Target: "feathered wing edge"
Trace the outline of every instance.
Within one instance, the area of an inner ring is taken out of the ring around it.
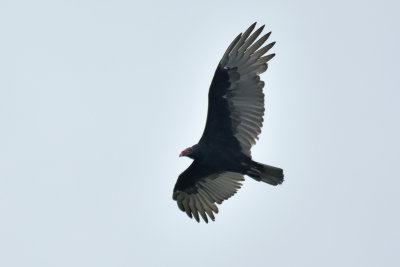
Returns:
[[[255,27],[257,22],[254,22],[243,34],[241,33],[234,39],[228,47],[220,61],[219,66],[226,66],[229,57],[234,56],[234,53],[238,52],[242,53],[246,53],[253,56],[256,60],[259,59],[266,53],[274,46],[276,42],[273,42],[262,48],[257,51],[256,50],[262,46],[271,34],[271,31],[262,36],[257,42],[253,43],[261,33],[266,25],[263,25],[259,28],[252,34],[251,34]],[[262,63],[266,63],[276,55],[274,54],[270,54],[261,60]],[[249,50],[248,48],[253,44],[253,45]]]
[[[243,175],[239,173],[229,172],[221,172],[223,173],[218,173],[207,176],[199,180],[195,185],[195,190],[191,189],[190,191],[176,190],[173,194],[173,199],[177,201],[177,206],[191,218],[195,218],[198,223],[201,217],[207,224],[208,222],[207,214],[214,222],[215,218],[214,213],[218,213],[218,206],[214,203],[220,204],[235,194],[241,186],[241,181],[244,181]]]
[[[254,31],[256,23],[253,23],[243,34],[239,34],[230,45],[223,56],[219,64],[219,68],[222,68],[228,71],[230,86],[224,96],[227,100],[232,110],[230,117],[233,123],[235,132],[234,136],[239,142],[243,153],[249,156],[251,155],[250,150],[261,132],[261,128],[263,123],[264,107],[264,94],[262,90],[264,86],[264,82],[260,80],[259,75],[267,70],[268,67],[267,62],[275,56],[275,54],[264,55],[274,46],[275,41],[263,47],[264,44],[268,39],[272,32],[268,32],[257,40],[264,28],[264,25]]]

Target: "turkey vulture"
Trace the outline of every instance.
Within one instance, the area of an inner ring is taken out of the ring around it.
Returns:
[[[253,33],[256,23],[253,23],[243,34],[239,34],[229,46],[219,63],[216,70],[209,90],[208,101],[209,101],[207,119],[203,135],[197,144],[182,151],[179,156],[187,156],[194,160],[190,166],[179,176],[173,191],[173,199],[177,201],[177,206],[191,218],[193,217],[199,222],[201,216],[208,224],[208,217],[215,221],[214,213],[218,213],[218,209],[215,203],[220,204],[234,194],[240,188],[245,174],[256,180],[273,185],[277,185],[283,182],[283,169],[259,163],[252,160],[251,149],[261,131],[264,112],[264,94],[262,90],[264,86],[264,82],[260,80],[259,75],[267,70],[267,62],[275,56],[275,54],[264,55],[274,46],[275,41],[263,47],[271,32],[264,35],[256,41],[265,26],[262,26]]]

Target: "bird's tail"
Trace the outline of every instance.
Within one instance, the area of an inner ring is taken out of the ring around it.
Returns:
[[[253,161],[251,163],[250,169],[248,170],[246,174],[252,178],[258,181],[262,181],[269,184],[273,185],[277,185],[282,183],[284,180],[283,170],[279,168],[263,164]]]

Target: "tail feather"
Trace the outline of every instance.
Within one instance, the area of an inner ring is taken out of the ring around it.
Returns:
[[[253,161],[252,161],[250,169],[247,171],[247,175],[248,175],[252,178],[258,181],[261,181],[272,185],[276,185],[281,184],[284,180],[283,170],[279,168],[268,165],[263,164]]]

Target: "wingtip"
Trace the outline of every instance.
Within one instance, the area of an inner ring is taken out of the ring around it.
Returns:
[[[254,23],[250,25],[250,27],[246,30],[249,31],[249,29],[251,33],[252,32],[256,26],[257,22],[254,22]]]

